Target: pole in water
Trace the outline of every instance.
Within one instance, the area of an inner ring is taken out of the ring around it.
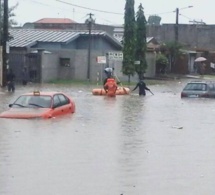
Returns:
[[[154,95],[154,93],[150,90],[149,90],[152,95]]]

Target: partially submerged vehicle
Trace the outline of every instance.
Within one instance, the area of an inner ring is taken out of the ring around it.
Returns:
[[[191,81],[190,83],[189,81],[183,89],[181,93],[181,98],[215,98],[215,81]]]
[[[51,118],[62,115],[66,114],[70,114],[75,112],[75,103],[70,97],[63,93],[59,92],[44,92],[34,91],[34,92],[21,95],[11,104],[9,104],[10,109],[0,114],[0,118],[6,118],[23,119],[27,119],[46,118]]]

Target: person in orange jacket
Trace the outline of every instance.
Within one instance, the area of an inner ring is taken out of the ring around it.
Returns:
[[[114,78],[110,77],[109,77],[104,85],[104,88],[106,92],[107,96],[115,97],[117,88],[117,84]]]

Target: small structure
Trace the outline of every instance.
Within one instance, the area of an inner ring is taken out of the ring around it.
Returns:
[[[10,29],[10,34],[14,37],[10,42],[10,47],[9,64],[16,74],[19,81],[21,78],[21,71],[23,67],[27,67],[32,81],[37,82],[44,82],[56,79],[68,79],[85,80],[87,75],[88,54],[89,44],[89,35],[88,31],[55,30],[39,29]],[[92,43],[91,46],[91,65],[90,76],[92,80],[96,79],[96,74],[100,69],[96,61],[96,57],[105,55],[109,51],[122,51],[122,46],[119,42],[104,31],[92,31],[91,38]]]

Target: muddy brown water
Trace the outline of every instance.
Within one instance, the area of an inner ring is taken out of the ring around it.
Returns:
[[[215,195],[215,165],[215,129],[214,125],[215,107],[215,99],[180,99],[180,93],[187,80],[177,80],[155,85],[147,86],[153,91],[154,95],[148,94],[144,97],[138,97],[137,91],[128,96],[118,96],[114,98],[109,98],[102,96],[93,96],[91,92],[92,86],[46,85],[30,85],[26,87],[18,86],[14,94],[9,93],[3,89],[0,90],[0,111],[8,109],[7,105],[21,94],[35,89],[55,91],[62,91],[73,97],[76,104],[76,113],[48,120],[34,120],[0,119],[0,195],[121,195],[174,195]]]

